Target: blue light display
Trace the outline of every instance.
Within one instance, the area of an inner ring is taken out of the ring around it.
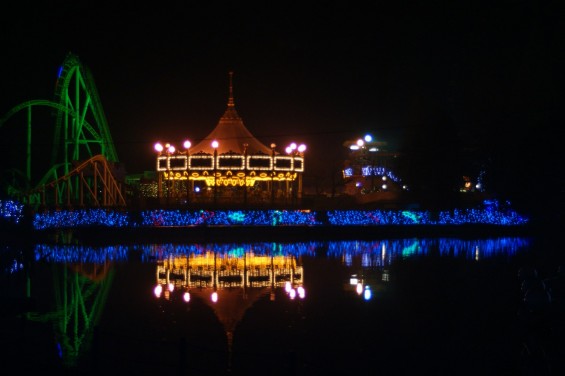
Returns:
[[[17,224],[23,219],[23,215],[24,205],[15,201],[11,200],[0,200],[0,218],[4,221],[8,223]]]
[[[169,210],[162,209],[142,211],[138,216],[123,210],[96,209],[54,210],[35,213],[32,220],[33,228],[37,230],[99,226],[108,227],[149,227],[210,226],[368,226],[391,225],[449,225],[482,224],[506,226],[526,225],[530,220],[512,210],[489,201],[481,208],[456,209],[438,212],[397,210],[335,210],[325,211],[291,210]],[[13,202],[0,202],[0,212],[3,218],[19,224],[23,217],[23,206]]]

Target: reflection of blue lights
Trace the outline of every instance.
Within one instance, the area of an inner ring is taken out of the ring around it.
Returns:
[[[393,240],[365,241],[343,241],[327,243],[327,255],[342,259],[349,265],[353,264],[353,259],[360,259],[364,267],[382,268],[390,264],[397,258],[401,259],[418,255],[426,255],[433,252],[441,255],[463,257],[467,259],[482,259],[500,255],[511,256],[526,248],[530,245],[530,238],[503,237],[491,239],[471,240],[448,238],[397,239]],[[383,246],[386,252],[380,251]]]
[[[243,247],[239,246],[232,249],[232,250],[228,252],[228,255],[231,257],[235,257],[239,258],[243,257],[245,253],[245,249]]]
[[[342,259],[347,265],[352,265],[354,259],[362,260],[363,267],[370,267],[382,268],[391,264],[394,260],[419,255],[426,255],[432,252],[447,256],[463,257],[472,260],[488,258],[499,255],[512,256],[531,244],[528,238],[506,238],[483,239],[479,240],[464,240],[449,238],[380,240],[376,241],[320,241],[289,243],[268,242],[252,243],[173,244],[157,244],[137,246],[117,246],[95,247],[71,245],[54,245],[40,244],[35,247],[35,259],[56,262],[82,262],[103,263],[107,261],[120,261],[127,260],[129,250],[140,249],[143,262],[153,262],[157,259],[164,259],[177,256],[200,255],[210,252],[216,252],[219,256],[228,255],[234,257],[242,257],[246,254],[277,256],[313,256],[318,249],[327,249],[327,256]],[[14,269],[22,266],[14,263]],[[387,252],[380,251],[383,246]]]
[[[414,242],[414,243],[403,249],[401,253],[402,257],[408,257],[418,252],[418,247],[419,245],[417,241]]]
[[[71,245],[55,245],[37,244],[34,251],[36,260],[42,260],[54,262],[78,262],[102,264],[108,261],[122,261],[128,259],[128,251],[130,249],[126,246],[117,246],[95,247]]]
[[[14,259],[10,266],[7,269],[8,273],[10,274],[14,274],[22,270],[23,270],[23,264],[20,262]]]
[[[63,350],[61,345],[60,342],[58,342],[56,344],[57,350],[57,354],[61,360],[62,358],[63,360]]]
[[[365,286],[365,288],[363,292],[363,299],[367,301],[372,299],[372,292],[369,286]]]
[[[286,253],[282,246],[282,244],[280,243],[273,242],[271,245],[271,255],[283,255]]]

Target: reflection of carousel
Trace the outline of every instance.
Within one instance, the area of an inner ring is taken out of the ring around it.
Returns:
[[[275,289],[283,289],[290,299],[305,298],[305,291],[303,285],[303,267],[297,263],[297,259],[293,256],[287,255],[259,255],[249,252],[242,255],[221,254],[215,252],[208,251],[198,255],[194,254],[179,256],[171,256],[158,262],[156,278],[157,284],[154,290],[155,297],[169,299],[180,291],[183,300],[188,304],[193,297],[198,297],[208,304],[213,310],[225,329],[228,342],[228,349],[231,355],[233,340],[233,334],[237,325],[251,306],[259,299],[264,296],[269,295],[271,300],[275,300]]]
[[[277,145],[272,143],[268,147],[254,137],[246,127],[235,109],[232,84],[232,72],[230,72],[229,98],[227,108],[217,125],[207,137],[194,146],[190,141],[184,141],[182,151],[170,143],[156,143],[158,183],[157,197],[196,203],[200,202],[245,203],[291,203],[301,199],[302,191],[302,175],[304,171],[304,154],[306,146],[292,143],[285,148],[285,153],[279,153],[276,149]]]

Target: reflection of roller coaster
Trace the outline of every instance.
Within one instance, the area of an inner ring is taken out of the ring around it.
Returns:
[[[33,207],[44,206],[74,206],[107,207],[125,206],[120,170],[118,157],[91,73],[79,60],[75,55],[69,53],[59,71],[56,86],[54,100],[32,100],[16,106],[0,119],[0,127],[5,128],[6,121],[13,119],[16,123],[24,117],[26,125],[26,156],[18,161],[19,165],[10,173],[14,178],[5,188],[8,194]],[[46,108],[55,115],[55,125],[50,134],[45,134],[46,130],[41,121],[41,110]],[[52,137],[53,141],[49,165],[43,156],[47,155],[45,137]],[[41,176],[42,170],[45,166],[49,170]],[[17,117],[17,113],[25,113],[25,117],[21,116]],[[20,144],[21,140],[17,139],[13,144]],[[15,181],[16,175],[23,181]],[[20,165],[25,159],[25,166]]]
[[[35,251],[35,257],[51,264],[50,276],[53,280],[53,290],[54,304],[46,304],[45,307],[52,307],[52,310],[36,309],[25,312],[25,317],[28,321],[51,323],[54,329],[57,351],[61,362],[67,367],[72,368],[78,366],[82,356],[90,351],[94,335],[93,331],[104,311],[107,299],[112,286],[115,274],[114,259],[124,259],[123,249],[107,248],[103,251],[81,247],[53,247],[45,245],[37,245]],[[38,299],[40,292],[45,281],[31,278],[28,270],[27,285],[28,299]]]

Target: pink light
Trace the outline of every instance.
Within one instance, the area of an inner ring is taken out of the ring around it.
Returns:
[[[360,283],[358,283],[356,287],[356,291],[359,295],[362,294],[363,290],[363,285]]]
[[[288,294],[291,291],[292,287],[291,283],[288,281],[286,282],[285,283],[285,290]]]
[[[289,292],[289,296],[291,300],[294,300],[295,299],[297,294],[296,295],[296,291],[295,289],[291,289]]]
[[[159,152],[159,153],[163,151],[163,145],[160,143],[155,143],[154,148],[155,151]]]
[[[156,287],[155,285],[154,292],[153,290],[155,296],[158,298],[161,296],[162,292],[162,290],[163,290],[161,285],[157,285]]]

